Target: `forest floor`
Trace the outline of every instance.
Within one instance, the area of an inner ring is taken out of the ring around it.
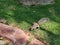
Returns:
[[[42,39],[50,42],[50,45],[60,45],[60,0],[56,0],[55,2],[56,3],[52,5],[48,5],[42,6],[43,5],[34,6],[30,6],[30,7],[19,4],[20,3],[16,0],[0,0],[0,20],[2,18],[6,18],[6,19],[8,23],[9,24],[20,27],[20,28],[26,30],[24,31],[29,31],[29,29],[33,23],[38,21],[39,19],[48,17],[50,20],[50,21],[45,23],[41,25],[40,26],[45,29],[47,30],[45,30],[37,29],[33,31],[30,32],[34,35],[35,34],[39,35],[39,38],[43,38]]]

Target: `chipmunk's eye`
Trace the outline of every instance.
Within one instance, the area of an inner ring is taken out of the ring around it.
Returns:
[[[36,27],[37,30],[39,27]]]

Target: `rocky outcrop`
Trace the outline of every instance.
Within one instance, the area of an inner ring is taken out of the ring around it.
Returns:
[[[27,41],[28,42],[30,38],[31,37],[27,35],[23,30],[9,26],[4,24],[0,23],[0,36],[4,38],[5,39],[7,39],[13,43],[13,45],[26,45]],[[38,40],[34,38],[34,39],[30,41],[27,45],[45,45],[45,44]]]

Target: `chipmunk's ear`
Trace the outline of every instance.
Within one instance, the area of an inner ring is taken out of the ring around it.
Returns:
[[[29,28],[29,31],[33,31],[34,29]]]

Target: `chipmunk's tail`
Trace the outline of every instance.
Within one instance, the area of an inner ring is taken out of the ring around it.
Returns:
[[[41,18],[37,23],[40,25],[50,20],[48,19],[50,18]]]

